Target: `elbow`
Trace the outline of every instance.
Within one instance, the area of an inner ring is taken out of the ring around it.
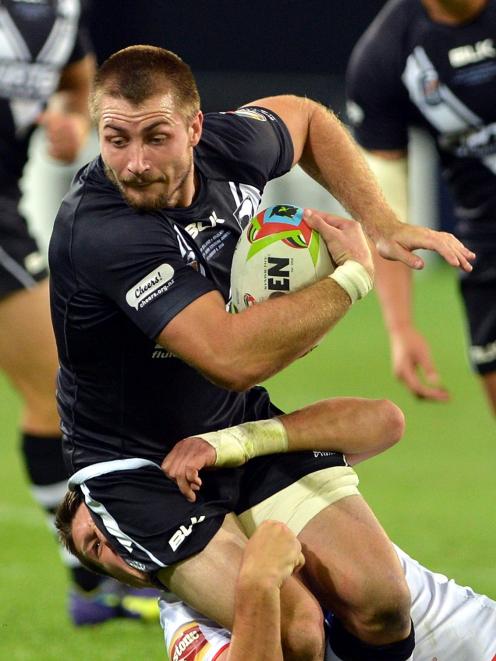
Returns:
[[[406,424],[405,421],[405,417],[402,410],[395,404],[392,401],[384,399],[385,400],[378,400],[377,405],[379,409],[383,432],[383,442],[389,447],[395,445],[403,436]]]
[[[251,365],[238,359],[225,360],[215,365],[214,369],[210,369],[208,374],[204,375],[216,385],[225,389],[237,392],[243,392],[255,386],[266,379],[274,373],[270,366],[260,365]]]
[[[262,381],[264,378],[256,378],[256,376],[247,374],[237,371],[232,370],[225,373],[217,373],[214,375],[210,375],[210,379],[215,385],[231,391],[239,392],[243,392],[253,387]]]

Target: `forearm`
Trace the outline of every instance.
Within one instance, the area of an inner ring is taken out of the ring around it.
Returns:
[[[248,372],[253,374],[256,382],[261,381],[275,374],[299,357],[308,353],[337,322],[344,316],[351,306],[351,301],[347,293],[332,279],[327,278],[307,288],[254,306],[232,317],[232,329],[230,348],[230,354]],[[312,314],[302,314],[302,310],[312,310]]]
[[[374,258],[376,278],[375,283],[385,325],[390,335],[405,329],[413,327],[414,323],[412,316],[412,271],[402,263],[385,260],[374,251]]]
[[[402,411],[394,404],[388,400],[374,400],[348,397],[323,400],[291,413],[272,419],[245,423],[227,429],[197,435],[215,449],[215,457],[211,463],[216,466],[238,466],[257,456],[280,453],[317,450],[342,452],[348,457],[355,455],[363,455],[360,460],[381,452],[400,440],[404,430],[404,417]]]
[[[226,312],[224,303],[217,292],[208,293],[186,308],[167,325],[156,341],[200,371],[209,379],[220,386],[234,390],[244,390],[270,377],[313,348],[317,343],[343,316],[351,305],[351,299],[341,286],[331,279],[326,278],[302,290],[260,303],[238,314],[230,314]],[[192,342],[191,329],[201,329],[196,333]],[[218,350],[220,337],[222,351]]]
[[[321,450],[332,450],[341,452],[346,455],[366,453],[377,453],[391,446],[401,438],[404,427],[404,418],[400,409],[389,400],[376,400],[361,398],[344,397],[325,400],[310,405],[304,408],[279,417],[286,430],[288,441],[288,451]]]
[[[254,581],[244,576],[242,571],[237,583],[235,610],[231,642],[227,657],[228,661],[246,661],[246,659],[256,659],[262,661],[283,661],[281,642],[280,621],[280,591],[278,585],[268,580]]]

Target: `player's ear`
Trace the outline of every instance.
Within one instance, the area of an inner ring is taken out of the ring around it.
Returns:
[[[200,139],[202,131],[203,119],[203,113],[199,110],[197,114],[192,121],[189,128],[190,143],[192,147],[195,147],[198,143]]]

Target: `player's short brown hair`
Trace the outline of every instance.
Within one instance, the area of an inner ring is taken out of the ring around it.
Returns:
[[[82,555],[76,547],[74,541],[72,533],[72,527],[74,518],[79,508],[83,502],[82,494],[77,490],[73,491],[67,491],[56,512],[55,523],[59,538],[64,547],[73,555],[77,557],[81,564],[89,570],[99,574],[108,575],[100,566]]]
[[[200,109],[200,98],[195,79],[189,66],[176,54],[163,48],[146,45],[136,45],[119,50],[108,58],[100,67],[95,76],[89,102],[91,117],[96,124],[99,120],[101,96],[105,94],[117,98],[122,98],[137,106],[156,94],[171,92],[173,96],[175,107],[186,121],[191,121]]]

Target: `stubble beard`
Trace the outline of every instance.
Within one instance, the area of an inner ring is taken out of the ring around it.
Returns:
[[[173,189],[168,190],[154,194],[150,199],[144,198],[139,195],[135,196],[129,193],[129,189],[117,178],[114,172],[108,165],[104,164],[105,173],[108,178],[117,188],[125,200],[132,208],[142,211],[148,211],[159,210],[164,208],[177,206],[177,202],[178,194],[182,189],[193,167],[193,157],[190,156],[189,162],[182,172],[178,173],[178,177]],[[166,180],[165,179],[154,180],[154,182],[167,184]],[[147,189],[134,188],[135,192],[141,190],[146,191]]]

